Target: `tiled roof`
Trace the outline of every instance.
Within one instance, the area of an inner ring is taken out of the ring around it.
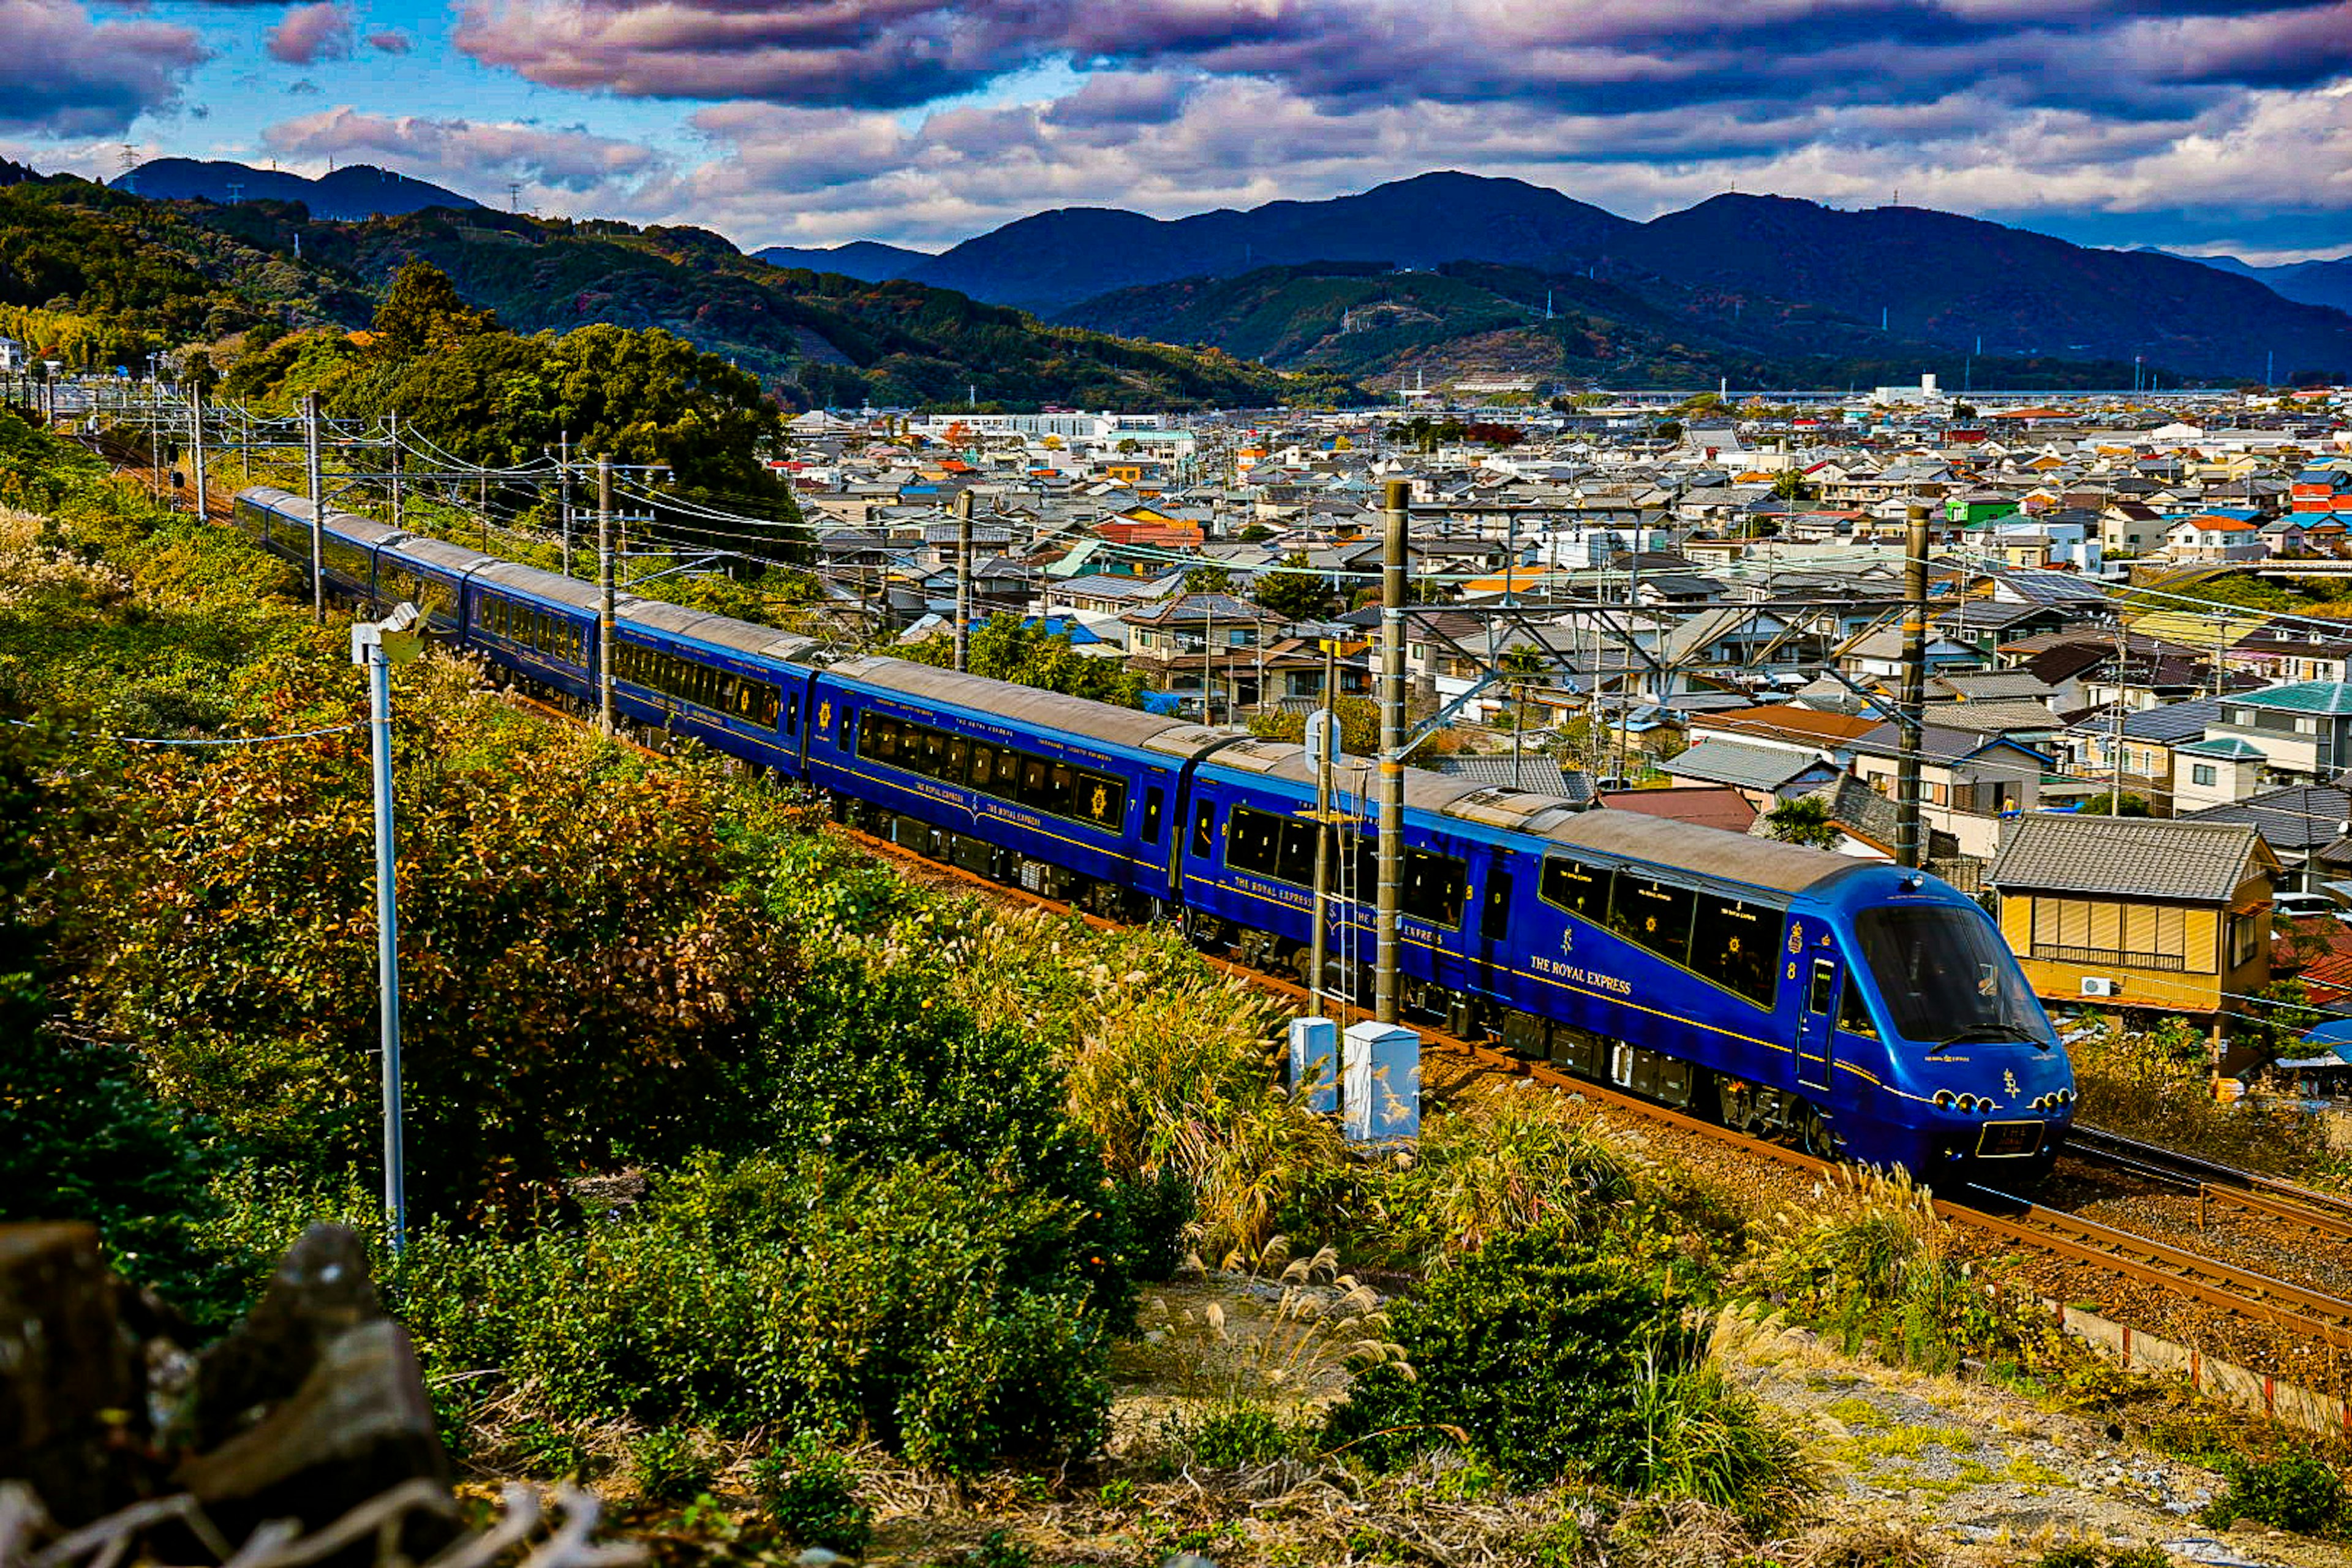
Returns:
[[[1932,763],[1949,763],[1962,760],[1988,748],[2017,748],[2027,755],[2018,757],[2021,765],[2030,757],[2042,758],[2043,753],[2021,742],[2000,736],[1934,724],[1922,724],[1920,751],[1924,759]],[[1853,751],[1877,756],[1899,756],[1902,749],[1899,726],[1890,721],[1878,724],[1869,734],[1853,742]]]
[[[1439,757],[1423,765],[1433,772],[1475,780],[1484,784],[1553,795],[1582,805],[1593,800],[1594,795],[1589,776],[1581,771],[1563,768],[1557,760],[1531,751],[1516,761],[1510,754],[1469,756],[1456,755]]]
[[[2261,836],[2249,826],[2181,820],[2034,814],[2013,820],[1984,880],[2003,892],[2056,892],[2221,903],[2232,897]]]
[[[1744,744],[1730,741],[1709,739],[1700,741],[1662,765],[1670,775],[1760,790],[1776,790],[1810,771],[1827,766],[1814,757],[1789,750]]]
[[[2189,814],[2180,820],[2246,826],[2259,830],[2273,847],[2304,851],[2334,841],[2340,834],[2345,821],[2352,817],[2352,793],[2339,787],[2313,785],[2278,789]]]

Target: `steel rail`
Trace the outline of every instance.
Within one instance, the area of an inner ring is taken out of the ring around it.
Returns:
[[[2338,1241],[2352,1241],[2352,1200],[2231,1166],[2210,1158],[2167,1148],[2079,1123],[2070,1134],[2065,1152],[2088,1162],[2178,1184],[2198,1194],[2201,1203],[2219,1203],[2303,1228]]]

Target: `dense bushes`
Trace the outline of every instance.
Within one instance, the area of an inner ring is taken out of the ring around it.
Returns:
[[[572,1233],[545,1232],[515,1245],[436,1230],[413,1242],[397,1276],[401,1307],[436,1376],[501,1373],[554,1414],[577,1418],[622,1415],[648,1425],[692,1424],[735,1435],[758,1427],[871,1435],[919,1462],[962,1469],[995,1455],[1053,1457],[1088,1450],[1101,1438],[1108,1403],[1102,1315],[1087,1310],[1090,1289],[1065,1245],[1081,1217],[1069,1206],[950,1155],[880,1171],[813,1156],[798,1162],[700,1159],[656,1184],[637,1212]]]
[[[2257,1462],[2233,1456],[2221,1462],[2226,1489],[2204,1510],[2203,1522],[2223,1529],[2243,1518],[2280,1530],[2308,1533],[2338,1531],[2352,1525],[2352,1501],[2342,1476],[2323,1459],[2306,1452],[2292,1452]]]
[[[1902,1178],[1841,1166],[1818,1184],[1808,1205],[1781,1211],[1759,1229],[1732,1282],[1737,1294],[1818,1327],[1850,1350],[1871,1339],[1884,1358],[1933,1372],[1949,1372],[1968,1354],[2016,1368],[2038,1365],[2053,1358],[2060,1332],[2048,1318],[2018,1300],[1989,1294],[1951,1253],[1948,1226],[1934,1213],[1929,1194]]]
[[[1588,1240],[1558,1222],[1497,1236],[1478,1249],[1434,1268],[1420,1290],[1391,1306],[1389,1329],[1406,1363],[1368,1367],[1329,1420],[1328,1439],[1376,1465],[1391,1468],[1449,1440],[1462,1443],[1512,1479],[1532,1486],[1580,1478],[1623,1489],[1688,1496],[1767,1520],[1782,1510],[1803,1479],[1797,1446],[1767,1424],[1755,1405],[1707,1363],[1705,1331],[1655,1275],[1596,1253]]]

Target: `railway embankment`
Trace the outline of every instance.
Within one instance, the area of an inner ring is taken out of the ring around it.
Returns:
[[[228,531],[168,518],[0,417],[0,497],[19,509],[0,597],[0,693],[8,710],[0,916],[30,979],[0,995],[9,1036],[40,1047],[0,1059],[0,1204],[85,1210],[113,1268],[178,1303],[202,1344],[228,1334],[309,1223],[347,1219],[406,1336],[462,1497],[580,1480],[606,1495],[614,1531],[682,1561],[781,1562],[815,1545],[872,1561],[1037,1566],[1203,1554],[1223,1563],[2029,1563],[2080,1542],[2094,1563],[2223,1527],[2090,1507],[2101,1469],[2052,1482],[2006,1450],[1884,1435],[1840,1398],[1888,1402],[1891,1432],[1941,1421],[1894,1400],[1917,1379],[2069,1435],[2039,1462],[2102,1466],[2179,1475],[2163,1500],[2223,1505],[2232,1483],[2180,1456],[2277,1458],[2285,1438],[2081,1358],[2040,1317],[1988,1309],[1979,1266],[1914,1193],[1882,1183],[1812,1191],[1816,1176],[1716,1142],[1703,1157],[1623,1110],[1524,1084],[1438,1076],[1418,1147],[1366,1159],[1269,1082],[1280,1001],[1154,930],[1108,930],[875,859],[789,796],[703,758],[639,754],[517,708],[460,661],[410,666],[395,690],[416,1229],[395,1263],[377,1215],[372,901],[360,693],[339,628],[315,628],[274,568]],[[2050,1499],[2048,1519],[2000,1518],[1969,1466]],[[2284,1521],[2263,1477],[2252,1468],[2240,1503]],[[2238,1527],[2273,1563],[2315,1561]],[[1526,1326],[1482,1360],[1489,1324]]]

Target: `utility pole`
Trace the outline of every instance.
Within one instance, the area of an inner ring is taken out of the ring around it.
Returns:
[[[205,453],[203,387],[199,382],[191,381],[189,388],[191,403],[192,445],[192,465],[198,521],[208,521],[207,491],[207,466]]]
[[[312,582],[314,625],[324,625],[322,563],[322,524],[324,505],[320,476],[317,393],[305,394],[303,407],[308,496],[312,507],[310,574]]]
[[[481,526],[481,549],[487,555],[489,545],[489,517],[488,497],[488,477],[486,471],[479,479],[478,489],[478,506]]]
[[[2116,616],[2116,658],[2114,678],[2111,684],[2112,694],[2109,740],[2111,764],[2111,786],[2108,814],[2111,817],[2119,816],[2124,772],[2125,682],[2127,654],[2127,634],[2125,621],[2119,610]]]
[[[568,579],[572,572],[572,521],[571,500],[568,429],[560,434],[559,501],[562,573]]]
[[[1380,687],[1379,697],[1381,740],[1378,813],[1375,1002],[1376,1021],[1389,1026],[1399,1022],[1399,915],[1402,861],[1404,718],[1403,615],[1406,589],[1405,561],[1411,489],[1409,481],[1391,479],[1386,485],[1385,502]]]
[[[396,530],[403,526],[402,447],[400,443],[398,415],[395,409],[389,416],[390,524]]]
[[[410,629],[419,616],[415,605],[404,602],[382,623],[359,623],[352,627],[352,661],[367,670],[371,720],[376,868],[385,1205],[392,1247],[396,1256],[404,1246],[405,1224],[394,800],[389,702],[389,668],[393,663],[412,661],[422,653],[422,636]]]
[[[1334,711],[1337,658],[1337,641],[1328,638],[1321,641],[1324,657],[1320,711],[1324,734],[1314,746],[1317,772],[1317,833],[1314,877],[1311,950],[1308,985],[1315,1010],[1320,1014],[1328,960],[1329,855],[1335,828],[1331,819],[1332,790],[1332,753],[1337,748],[1337,722]]]
[[[600,729],[607,737],[614,732],[613,647],[615,623],[612,531],[612,484],[610,454],[598,458],[599,595],[599,684]]]
[[[1899,705],[1901,750],[1899,753],[1895,800],[1897,811],[1896,858],[1898,865],[1914,870],[1922,865],[1921,780],[1926,672],[1928,528],[1927,507],[1915,504],[1907,511],[1906,574],[1906,606],[1903,626],[1903,672]]]
[[[973,498],[969,489],[958,493],[955,501],[957,526],[956,580],[954,595],[953,668],[960,673],[969,668],[969,628],[971,616],[973,530]]]

